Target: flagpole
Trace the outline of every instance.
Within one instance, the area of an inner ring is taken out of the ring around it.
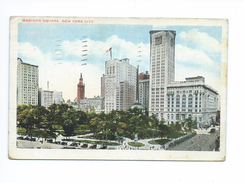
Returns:
[[[110,60],[112,60],[112,46],[110,49]]]

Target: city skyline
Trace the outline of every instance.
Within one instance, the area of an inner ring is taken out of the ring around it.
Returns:
[[[99,95],[101,86],[100,79],[105,72],[105,61],[109,61],[110,54],[105,51],[112,46],[113,57],[118,59],[129,58],[131,64],[140,66],[140,72],[150,71],[150,58],[149,31],[155,29],[165,29],[176,30],[176,56],[175,71],[176,81],[183,80],[187,77],[191,77],[200,75],[205,77],[208,84],[219,91],[220,89],[220,73],[221,51],[220,45],[222,36],[221,31],[221,27],[205,26],[165,26],[157,27],[150,25],[95,25],[51,24],[47,24],[19,23],[18,44],[19,42],[18,56],[25,62],[38,65],[40,72],[39,87],[45,89],[48,80],[50,83],[50,90],[62,91],[66,102],[69,98],[72,102],[77,95],[76,90],[77,83],[80,73],[82,73],[86,87],[86,97],[91,97]],[[82,66],[81,57],[82,42],[85,38],[88,41],[86,65]],[[62,59],[56,59],[55,51],[58,47],[58,45],[62,45]],[[45,37],[41,36],[42,30],[51,34],[43,34]],[[138,48],[141,52],[139,56],[138,52]],[[75,33],[70,35],[69,31]],[[60,83],[66,83],[62,86]],[[141,60],[141,62],[136,61]]]

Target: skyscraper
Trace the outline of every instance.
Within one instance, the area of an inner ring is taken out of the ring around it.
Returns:
[[[54,103],[54,91],[46,90],[41,89],[43,88],[39,88],[39,98],[38,96],[39,100],[39,105],[43,106],[47,108]]]
[[[105,95],[105,76],[103,73],[103,76],[101,78],[101,97],[103,97],[104,99]]]
[[[79,103],[80,99],[84,99],[85,95],[85,84],[83,82],[82,74],[81,72],[79,82],[77,86],[77,105]]]
[[[38,66],[27,63],[25,63],[20,59],[22,58],[18,58],[17,61],[17,85],[17,104],[28,104],[37,105],[38,103],[38,85],[39,75]]]
[[[167,93],[167,84],[175,81],[175,42],[176,32],[168,30],[154,30],[150,32],[150,71],[151,75],[150,78],[149,111],[149,115],[155,114],[158,118],[162,118],[167,110],[167,99],[166,101]]]
[[[105,112],[107,113],[111,111],[112,109],[117,110],[121,110],[119,109],[125,110],[130,108],[134,103],[136,99],[136,95],[137,75],[137,68],[129,63],[129,59],[126,58],[121,60],[117,59],[106,61],[105,88]]]
[[[164,118],[167,124],[178,123],[184,122],[185,118],[190,118],[196,122],[197,127],[201,127],[212,124],[216,121],[216,112],[218,109],[219,96],[217,91],[211,87],[205,84],[205,78],[201,76],[193,77],[187,77],[185,81],[175,81],[175,42],[176,32],[167,30],[157,30],[155,31],[150,31],[150,53],[151,57],[150,70],[151,75],[150,78],[149,105],[149,115],[155,114],[158,119]]]
[[[139,101],[142,105],[145,110],[148,111],[149,105],[149,75],[147,70],[145,75],[145,73],[140,73],[139,76]]]

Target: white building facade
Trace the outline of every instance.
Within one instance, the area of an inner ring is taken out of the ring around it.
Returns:
[[[103,97],[99,96],[95,96],[92,98],[88,98],[80,99],[79,104],[77,106],[77,110],[80,110],[86,112],[90,112],[92,108],[95,112],[95,113],[99,113],[104,111],[105,109],[104,103],[105,99]]]
[[[54,91],[44,90],[41,88],[39,90],[39,105],[44,106],[46,108],[47,108],[54,103]]]
[[[205,84],[205,78],[201,76],[186,78],[186,81],[176,82],[168,84],[167,91],[167,111],[165,120],[167,124],[182,122],[186,119],[189,118],[197,122],[197,127],[202,127],[206,125],[209,125],[216,121],[216,113],[218,109],[219,96],[217,91],[211,87]]]
[[[145,79],[143,80],[139,80],[139,103],[141,103],[141,104],[145,110],[148,110],[149,108],[149,79]]]
[[[62,92],[56,91],[54,89],[53,95],[54,99],[54,103],[58,104],[63,102],[64,100],[63,99]]]
[[[197,122],[197,126],[200,127],[213,123],[216,119],[216,113],[218,109],[219,100],[219,96],[216,90],[205,84],[205,78],[201,76],[186,78],[186,81],[175,82],[175,42],[176,32],[167,30],[150,31],[150,65],[149,110],[149,115],[156,115],[158,119],[164,118],[167,124],[182,122],[187,118],[190,118]]]
[[[106,61],[105,72],[105,113],[109,113],[112,110],[120,110],[120,109],[124,110],[128,109],[135,103],[136,97],[137,72],[137,68],[129,63],[129,59],[125,58],[125,59],[118,60],[120,59],[109,60],[111,61]]]
[[[154,31],[150,31],[150,62],[151,60],[150,67],[150,77],[149,100],[149,115],[156,114],[158,118],[163,118],[165,113],[167,110],[167,84],[174,82],[175,78],[175,42],[176,32],[174,31],[162,30],[158,31],[156,30]]]
[[[38,95],[39,100],[38,104],[43,106],[47,108],[54,103],[59,104],[63,102],[62,93],[62,92],[55,91],[45,90],[41,89],[43,88],[39,88]]]
[[[27,63],[24,63],[19,57],[17,60],[17,104],[26,104],[38,105],[38,93],[39,77],[39,73],[38,66]]]

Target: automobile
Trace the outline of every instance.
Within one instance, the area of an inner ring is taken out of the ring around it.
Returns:
[[[67,142],[61,142],[61,145],[67,145]]]
[[[74,147],[66,146],[64,147],[62,148],[64,149],[77,149]]]
[[[215,133],[215,128],[212,128],[209,133]]]
[[[52,139],[48,139],[47,142],[52,143],[53,143],[53,140]]]
[[[102,149],[107,149],[107,145],[103,145],[99,148]]]
[[[84,144],[80,146],[83,148],[87,148],[88,146],[88,144]]]
[[[36,141],[36,138],[31,138],[30,141]]]
[[[92,149],[96,149],[97,145],[93,145],[88,148]]]
[[[61,142],[59,141],[55,141],[54,144],[61,144]]]
[[[78,144],[79,143],[74,142],[69,145],[71,146],[76,146],[77,148]]]
[[[18,140],[24,140],[24,138],[22,137],[17,137]]]
[[[29,140],[31,139],[27,136],[23,139],[25,140]]]

